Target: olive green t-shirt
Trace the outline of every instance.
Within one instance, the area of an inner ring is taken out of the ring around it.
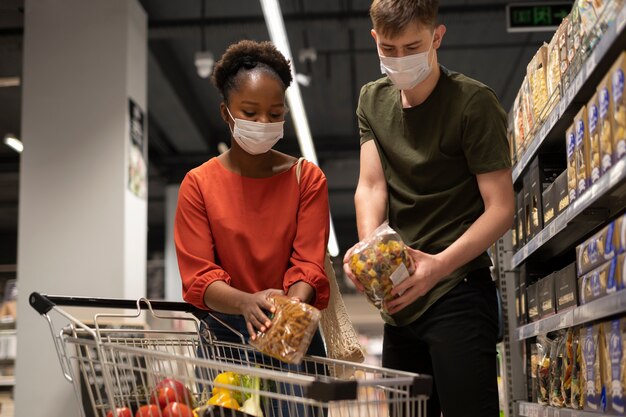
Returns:
[[[373,139],[377,147],[388,188],[388,217],[390,226],[398,232],[406,244],[415,249],[431,254],[436,254],[444,250],[461,236],[484,211],[484,206],[475,175],[511,167],[506,130],[506,116],[493,90],[472,79],[441,67],[441,76],[436,86],[426,101],[415,107],[403,108],[399,91],[387,77],[366,84],[361,90],[357,113],[362,144]],[[403,326],[419,318],[434,302],[460,282],[469,272],[479,268],[492,266],[488,253],[484,253],[441,281],[427,294],[393,316],[383,315],[383,319],[390,324]]]

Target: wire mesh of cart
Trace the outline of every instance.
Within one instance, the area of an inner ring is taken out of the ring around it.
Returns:
[[[246,343],[242,335],[240,343],[225,342],[216,339],[210,332],[202,330],[199,311],[188,304],[174,302],[50,296],[31,293],[30,304],[48,321],[64,377],[73,385],[84,417],[212,417],[216,416],[313,417],[420,417],[426,415],[426,404],[432,388],[432,377],[373,366],[307,355],[300,365],[289,365],[261,354]],[[165,330],[129,327],[120,323],[120,319],[140,318],[145,316],[154,321],[169,321],[170,326]],[[124,309],[121,313],[94,313],[90,322],[76,318],[61,306],[86,307],[97,310]]]

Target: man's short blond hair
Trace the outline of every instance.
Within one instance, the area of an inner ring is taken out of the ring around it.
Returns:
[[[370,16],[375,30],[381,34],[392,38],[403,32],[411,23],[418,23],[427,27],[436,27],[437,21],[439,0],[373,0],[370,9]]]

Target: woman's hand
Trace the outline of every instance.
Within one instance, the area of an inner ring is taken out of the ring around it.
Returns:
[[[257,331],[265,332],[271,325],[271,321],[264,312],[268,311],[274,314],[275,308],[269,301],[269,297],[273,295],[284,295],[283,290],[272,289],[268,289],[252,294],[248,294],[242,301],[240,305],[241,313],[245,318],[248,331],[252,340],[256,338]]]

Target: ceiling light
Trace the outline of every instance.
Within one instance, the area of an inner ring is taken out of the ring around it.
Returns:
[[[201,52],[196,52],[195,57],[195,63],[198,75],[202,78],[207,78],[211,75],[215,61],[212,53],[207,51],[203,51]]]
[[[297,82],[287,89],[286,93],[291,116],[294,123],[297,137],[300,147],[302,155],[309,161],[318,165],[316,154],[298,83]],[[278,0],[260,0],[269,34],[270,38],[277,48],[291,63],[292,78],[297,79],[283,18]],[[330,220],[330,233],[328,245],[329,254],[336,257],[339,253],[339,249],[333,225],[332,218]]]
[[[23,150],[23,144],[15,135],[11,134],[6,134],[4,137],[4,144],[10,147],[16,151],[16,152],[21,153]]]
[[[3,77],[5,78],[0,78],[0,87],[17,87],[21,85],[21,79],[18,77]]]

